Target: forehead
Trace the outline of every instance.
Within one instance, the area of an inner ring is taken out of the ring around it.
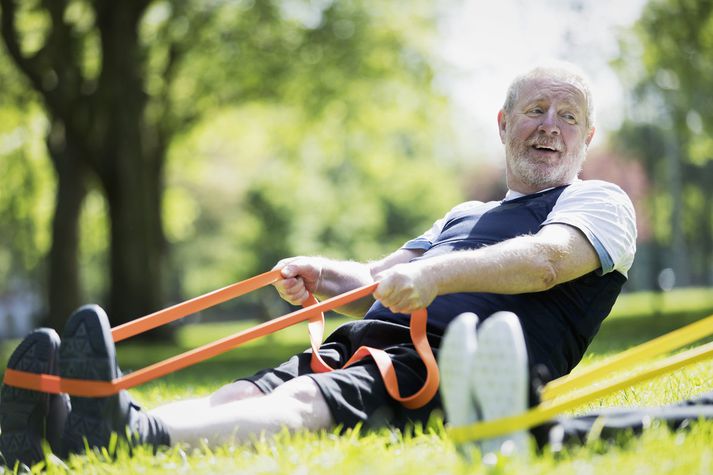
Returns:
[[[535,78],[525,81],[521,86],[518,95],[517,103],[521,105],[534,102],[558,102],[578,107],[583,112],[586,108],[586,99],[585,95],[581,89],[572,83],[552,78]]]

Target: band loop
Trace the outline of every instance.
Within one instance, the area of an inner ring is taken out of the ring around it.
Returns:
[[[311,295],[306,307],[176,356],[167,359],[110,381],[83,380],[66,378],[53,375],[6,369],[3,381],[6,385],[54,394],[63,393],[83,397],[105,397],[136,386],[208,359],[248,342],[307,320],[313,354],[312,368],[316,373],[333,370],[317,355],[324,331],[324,311],[332,310],[371,294],[376,289],[378,282],[336,296],[319,303]],[[186,301],[118,326],[112,329],[112,340],[118,342],[253,291],[282,279],[281,270],[273,270]],[[413,395],[405,398],[400,396],[394,369],[390,359],[384,351],[365,347],[360,348],[347,363],[348,365],[366,356],[372,356],[380,370],[389,394],[410,409],[421,407],[431,400],[438,388],[438,369],[426,335],[426,310],[420,310],[413,313],[410,332],[413,342],[427,369],[427,375],[423,388]]]

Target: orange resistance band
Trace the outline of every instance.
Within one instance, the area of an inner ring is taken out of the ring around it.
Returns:
[[[245,343],[303,321],[307,320],[313,354],[311,364],[312,371],[324,372],[333,370],[321,358],[318,353],[324,331],[324,311],[332,310],[373,293],[378,284],[374,283],[331,298],[319,303],[311,295],[306,307],[240,332],[109,381],[84,380],[6,369],[4,379],[6,385],[54,394],[61,393],[85,397],[105,397],[176,371],[218,355]],[[430,401],[438,389],[439,377],[437,365],[426,335],[427,311],[423,309],[412,313],[410,331],[413,344],[426,367],[426,379],[422,388],[411,396],[401,397],[391,358],[382,350],[361,346],[344,367],[368,356],[374,358],[390,396],[408,408],[415,409],[421,407]],[[117,342],[258,289],[282,279],[281,270],[273,270],[123,324],[112,329],[113,340]]]

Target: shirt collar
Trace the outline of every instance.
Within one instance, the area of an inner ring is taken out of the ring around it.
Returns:
[[[522,197],[527,195],[513,190],[508,189],[507,193],[502,201],[505,202],[513,200]],[[550,187],[537,192],[535,193],[541,193],[552,189],[556,187]],[[582,181],[578,178],[575,178],[571,184],[578,183],[576,182]]]

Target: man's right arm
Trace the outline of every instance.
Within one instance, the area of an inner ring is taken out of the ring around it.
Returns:
[[[351,261],[339,261],[321,257],[309,257],[301,256],[281,260],[273,269],[282,269],[283,280],[278,281],[274,285],[281,297],[293,305],[300,305],[307,299],[309,292],[321,300],[373,283],[375,275],[396,265],[408,262],[412,259],[423,254],[423,250],[402,248],[377,261],[362,263]],[[373,303],[374,298],[364,298],[337,309],[338,312],[352,317],[361,318]]]

